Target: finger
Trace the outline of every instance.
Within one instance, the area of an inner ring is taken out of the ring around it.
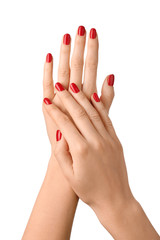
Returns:
[[[65,34],[63,37],[63,40],[61,44],[60,53],[59,63],[58,70],[58,82],[62,83],[66,88],[68,87],[70,74],[70,68],[69,64],[70,58],[71,40],[71,38],[69,34]]]
[[[75,42],[72,56],[71,61],[70,81],[71,84],[72,82],[76,83],[79,88],[81,89],[82,80],[83,66],[84,56],[84,52],[86,37],[86,32],[84,27],[83,26],[79,26],[75,39]]]
[[[93,105],[96,109],[100,116],[106,128],[106,129],[112,138],[117,139],[117,136],[111,121],[108,115],[108,113],[103,103],[102,102],[102,101],[97,102],[96,100],[95,102],[94,93],[91,97],[91,100]]]
[[[82,91],[77,91],[79,90],[76,84],[72,83],[71,82],[70,87],[72,96],[76,99],[76,100],[84,109],[89,117],[89,118],[98,132],[101,136],[106,137],[107,132],[102,121],[100,116],[96,110],[85,95]],[[97,94],[95,92],[93,96],[95,100],[95,101],[99,102],[100,100]]]
[[[52,119],[56,124],[61,131],[67,142],[68,142],[70,150],[75,148],[75,145],[80,145],[78,144],[84,141],[84,139],[81,134],[80,134],[78,130],[73,123],[66,114],[63,113],[56,105],[52,103],[50,99],[46,98],[44,98],[43,103],[44,108],[48,111],[47,112]],[[73,140],[74,138],[74,142]]]
[[[70,91],[65,90],[63,86],[59,83],[55,83],[57,84],[55,86],[58,91],[57,92],[57,96],[59,97],[63,104],[66,109],[72,118],[74,122],[78,129],[85,138],[86,139],[91,143],[93,142],[93,139],[95,139],[98,137],[98,133],[93,125],[90,120],[87,114],[82,106],[78,104],[76,100],[73,98],[69,92]],[[79,89],[76,90],[79,91]]]
[[[72,159],[71,155],[69,151],[69,147],[65,139],[62,135],[61,131],[59,130],[57,130],[56,135],[56,142],[54,150],[54,154],[66,178],[69,180],[72,178],[73,174]]]
[[[87,53],[85,62],[84,73],[83,91],[88,98],[90,99],[90,97],[93,92],[97,92],[96,85],[97,72],[98,60],[98,49],[99,47],[98,38],[97,34],[96,29],[92,28],[90,31],[90,35],[88,40],[87,49]]]
[[[108,113],[109,113],[109,110],[113,100],[115,92],[114,94],[114,86],[113,88],[114,82],[114,75],[112,74],[110,75],[108,75],[104,81],[103,85],[102,86],[101,92],[101,96],[100,98],[104,105]]]
[[[54,92],[53,77],[53,58],[51,53],[48,53],[46,57],[46,60],[44,64],[44,68],[43,81],[43,93],[44,97],[49,97],[51,100],[54,96]]]

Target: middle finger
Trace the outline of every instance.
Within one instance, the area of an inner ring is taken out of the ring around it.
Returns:
[[[70,83],[75,83],[81,90],[82,80],[83,67],[84,57],[84,52],[86,37],[86,31],[84,27],[85,26],[79,26],[75,39],[75,42],[72,56],[71,61],[70,79]]]

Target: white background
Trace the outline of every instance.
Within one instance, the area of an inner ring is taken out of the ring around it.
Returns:
[[[160,143],[159,139],[160,133],[160,54],[160,37],[159,33],[160,27],[159,0],[133,0],[135,1],[125,0],[70,1],[55,0],[36,1],[32,0],[22,1],[3,0],[0,4],[0,100],[0,231],[0,239],[7,240],[16,240],[21,238],[40,187],[45,173],[50,154],[50,147],[46,132],[45,125],[41,109],[42,97],[42,88],[43,66],[47,52],[52,52],[54,59],[54,78],[56,82],[60,43],[63,35],[70,32],[73,44],[75,34],[79,25],[85,25],[88,35],[90,28],[96,27],[100,41],[99,46],[98,87],[100,89],[105,76],[111,73],[115,73],[115,96],[110,115],[119,137],[123,145],[131,188],[134,195],[141,204],[150,220],[160,234]],[[106,239],[113,239],[100,224],[93,212],[86,204],[80,203],[75,218],[71,240]]]

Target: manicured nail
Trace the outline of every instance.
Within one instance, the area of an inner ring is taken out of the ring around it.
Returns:
[[[85,27],[83,26],[79,26],[78,29],[78,35],[80,36],[84,36],[85,32]]]
[[[44,98],[43,100],[46,105],[52,104],[51,100],[47,98]]]
[[[46,62],[48,62],[48,63],[52,61],[52,54],[50,53],[49,52],[46,56]]]
[[[113,86],[114,84],[114,74],[110,74],[107,79],[108,84],[109,86]]]
[[[55,85],[55,86],[58,91],[62,91],[65,90],[61,83],[57,82]]]
[[[57,141],[61,140],[62,134],[60,130],[57,130],[56,135],[56,141]]]
[[[97,93],[93,93],[93,97],[96,102],[100,102],[100,98],[98,97]]]
[[[90,37],[91,39],[95,39],[97,35],[96,29],[94,28],[93,27],[90,31]]]
[[[71,90],[75,93],[78,93],[79,91],[79,89],[75,83],[71,83],[70,86]]]
[[[69,45],[70,43],[70,34],[65,34],[63,37],[63,42],[65,45]]]

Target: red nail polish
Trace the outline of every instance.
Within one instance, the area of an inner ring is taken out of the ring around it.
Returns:
[[[52,54],[50,53],[49,52],[46,56],[46,62],[48,62],[48,63],[52,61]]]
[[[96,102],[100,102],[100,98],[98,97],[97,93],[93,93],[93,97]]]
[[[57,141],[61,140],[62,134],[60,130],[57,130],[56,135],[56,141]]]
[[[93,27],[90,31],[90,37],[91,39],[95,39],[97,35],[96,29],[94,28]]]
[[[79,26],[78,29],[78,35],[80,36],[84,36],[85,32],[85,27],[83,26]]]
[[[70,43],[70,34],[65,34],[63,37],[63,42],[65,45],[69,45]]]
[[[79,91],[79,89],[75,83],[71,83],[70,86],[71,90],[75,93],[78,93]]]
[[[57,82],[55,85],[55,86],[58,91],[62,91],[65,90],[61,83]]]
[[[113,86],[114,84],[114,74],[110,74],[107,79],[108,84],[109,86]]]
[[[46,105],[52,104],[51,100],[47,98],[44,98],[43,100]]]

